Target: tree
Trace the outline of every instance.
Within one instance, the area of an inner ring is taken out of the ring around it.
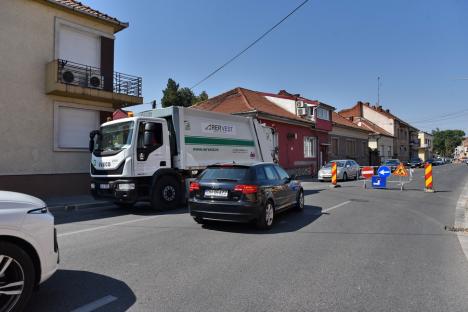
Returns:
[[[202,102],[208,100],[209,97],[206,91],[202,91],[198,97],[196,97],[194,104],[200,102]]]
[[[195,96],[191,89],[186,87],[180,89],[179,85],[173,79],[169,78],[166,87],[163,91],[163,98],[161,99],[161,103],[162,107],[178,106],[189,107],[196,103],[207,100],[208,99],[208,95],[206,91],[201,92],[199,96]]]
[[[162,107],[176,106],[180,106],[179,103],[179,95],[178,97],[179,85],[173,79],[169,78],[167,84],[166,89],[163,90],[163,98],[161,99],[161,103]]]
[[[460,145],[465,135],[465,132],[461,130],[441,130],[437,129],[432,131],[433,139],[433,148],[434,152],[444,157],[451,156],[454,152],[455,148]]]

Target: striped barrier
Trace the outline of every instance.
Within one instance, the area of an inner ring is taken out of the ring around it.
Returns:
[[[331,179],[331,187],[339,187],[339,185],[337,183],[337,164],[336,162],[332,162],[331,171],[332,176]]]
[[[432,164],[428,163],[425,163],[424,167],[425,171],[425,187],[424,191],[427,192],[434,192],[433,185],[432,168]]]

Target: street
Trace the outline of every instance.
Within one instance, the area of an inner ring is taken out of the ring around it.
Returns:
[[[143,204],[127,211],[113,207],[88,209],[72,212],[59,212],[55,214],[60,246],[60,267],[56,274],[35,292],[29,304],[29,311],[127,311],[412,311],[468,311],[468,262],[455,232],[445,231],[444,226],[453,226],[457,201],[468,178],[468,165],[448,165],[434,167],[434,193],[424,193],[423,169],[416,169],[414,179],[402,192],[395,183],[386,190],[364,189],[362,181],[339,182],[340,188],[330,188],[329,183],[303,182],[306,206],[304,213],[289,211],[277,216],[272,231],[260,232],[249,225],[226,223],[215,223],[204,226],[195,223],[184,208],[158,214]]]

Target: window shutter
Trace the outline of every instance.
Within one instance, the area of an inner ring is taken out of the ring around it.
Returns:
[[[58,115],[58,133],[57,144],[59,148],[87,148],[89,143],[89,133],[93,130],[97,129],[99,125],[99,112],[94,110],[72,108],[68,107],[61,107],[60,105]]]

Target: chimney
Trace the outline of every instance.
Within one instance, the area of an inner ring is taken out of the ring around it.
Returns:
[[[366,105],[368,108],[370,105],[370,103],[369,102],[365,102],[364,105]]]
[[[388,109],[384,110],[388,113],[390,113],[390,109]]]
[[[382,111],[383,111],[382,107],[380,104],[378,107],[377,105],[377,110],[381,112]]]

